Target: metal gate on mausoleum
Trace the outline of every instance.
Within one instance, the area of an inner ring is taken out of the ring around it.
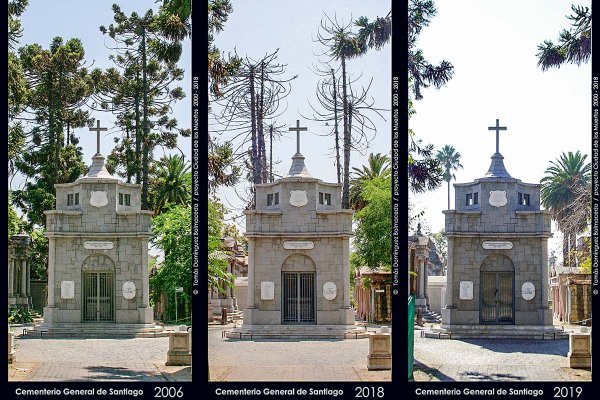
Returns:
[[[481,279],[480,319],[482,324],[514,324],[514,273],[510,272],[481,272]]]
[[[108,256],[90,256],[85,260],[82,270],[82,322],[114,322],[115,318],[115,280],[114,265]]]
[[[283,288],[282,293],[282,319],[283,323],[311,324],[315,323],[315,273],[310,273],[284,272],[282,275]]]

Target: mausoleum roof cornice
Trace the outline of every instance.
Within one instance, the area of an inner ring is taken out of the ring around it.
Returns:
[[[466,187],[478,185],[482,183],[516,183],[520,185],[537,189],[542,187],[542,184],[536,183],[528,183],[516,178],[507,178],[485,177],[476,179],[472,182],[460,183],[454,183],[452,187]]]
[[[46,215],[64,215],[81,216],[84,212],[80,210],[45,210],[42,212]]]
[[[148,238],[152,237],[152,233],[147,231],[127,232],[104,232],[100,233],[88,232],[64,232],[44,231],[44,236],[49,238],[52,237],[80,237],[84,238],[88,237],[96,239],[100,239],[102,238],[109,239],[127,237],[133,237]]]
[[[266,237],[289,238],[323,238],[336,237],[349,238],[355,235],[350,231],[323,232],[306,232],[302,233],[284,232],[247,232],[243,236],[252,238],[255,237]]]
[[[282,211],[268,210],[258,210],[252,209],[254,210],[245,210],[243,213],[246,215],[254,215],[258,214],[271,215],[282,215]]]
[[[276,182],[318,182],[321,180],[319,179],[314,177],[308,176],[288,176],[281,178]]]
[[[276,186],[283,182],[315,182],[322,186],[337,187],[341,188],[344,185],[341,183],[327,182],[317,178],[311,177],[305,177],[296,176],[292,177],[285,177],[278,179],[274,182],[267,183],[255,184],[256,188],[267,188]]]
[[[456,210],[452,209],[454,210],[443,210],[442,213],[447,215],[456,214],[466,214],[479,215],[482,213],[481,210]]]
[[[136,211],[116,211],[116,214],[120,216],[127,216],[144,215],[148,215],[153,216],[154,214],[155,213],[151,210],[138,210]]]
[[[470,232],[452,231],[450,232],[444,232],[442,236],[451,237],[462,237],[485,238],[495,238],[508,239],[512,238],[516,239],[521,238],[529,238],[533,237],[542,238],[550,238],[554,236],[551,232],[512,232],[508,233],[502,232]]]
[[[80,178],[75,181],[70,183],[66,183],[54,184],[54,188],[68,188],[82,185],[83,184],[104,183],[108,183],[115,184],[119,186],[124,187],[140,188],[142,186],[139,184],[125,183],[117,179],[105,178],[92,178],[86,177],[88,178]]]
[[[554,214],[550,211],[546,210],[515,210],[515,213],[518,215],[534,215],[538,214],[547,215],[552,215]]]
[[[354,215],[354,210],[350,209],[342,209],[340,210],[318,210],[316,211],[317,215],[321,214],[322,215],[327,215],[344,214]]]

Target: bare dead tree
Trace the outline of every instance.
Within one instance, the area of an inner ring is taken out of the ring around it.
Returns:
[[[347,70],[347,60],[362,56],[368,47],[368,35],[352,32],[353,23],[351,16],[348,24],[338,21],[336,16],[332,19],[326,13],[322,20],[314,42],[321,44],[324,49],[320,55],[326,57],[326,64],[339,62],[341,77],[334,86],[336,90],[336,96],[341,95],[341,115],[340,119],[343,125],[343,172],[342,207],[346,209],[350,208],[349,194],[350,184],[350,159],[352,147],[357,147],[357,143],[352,136],[352,124],[353,120],[363,125],[362,133],[364,133],[364,127],[372,123],[365,112],[368,108],[367,95],[369,89],[361,91],[355,95],[350,88],[352,83]],[[337,85],[341,79],[341,86]]]
[[[301,114],[303,118],[323,123],[331,129],[325,135],[334,137],[334,151],[338,182],[341,183],[341,172],[339,130],[339,123],[343,124],[343,108],[340,93],[344,92],[341,86],[342,79],[335,75],[340,73],[340,68],[336,71],[327,64],[322,64],[322,66],[313,68],[313,72],[321,77],[315,91],[316,102],[308,102],[312,112],[311,116]],[[350,148],[363,154],[369,146],[376,132],[376,127],[370,115],[376,115],[385,120],[381,112],[386,110],[375,107],[375,100],[368,95],[373,80],[371,79],[367,87],[361,86],[359,90],[353,89],[362,78],[362,74],[355,78],[349,77],[347,81],[347,107],[348,117],[347,122],[350,139]],[[355,124],[356,129],[353,129],[353,121]]]
[[[240,68],[223,89],[221,97],[213,100],[215,105],[211,111],[211,117],[216,123],[215,133],[225,138],[234,146],[234,159],[247,169],[250,173],[249,178],[253,184],[265,183],[272,179],[272,154],[267,161],[265,131],[269,132],[269,141],[272,148],[272,140],[280,135],[283,127],[276,124],[276,118],[284,112],[283,101],[289,94],[291,89],[290,81],[298,77],[285,78],[287,64],[277,63],[277,50],[256,60],[247,56],[242,60]]]

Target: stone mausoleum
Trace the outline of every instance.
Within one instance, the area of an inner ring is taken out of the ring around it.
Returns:
[[[300,152],[299,131],[307,128],[300,128],[298,121],[296,128],[290,128],[298,133],[297,153],[292,157],[292,163],[288,175],[274,182],[256,185],[255,209],[246,210],[246,230],[245,235],[248,240],[248,292],[247,307],[244,311],[242,327],[228,333],[228,337],[236,338],[248,333],[258,338],[262,335],[275,336],[307,336],[345,337],[346,333],[355,330],[355,313],[350,303],[349,240],[352,235],[352,210],[341,208],[341,184],[324,182],[310,174],[305,166],[304,157]]]
[[[445,211],[445,235],[448,241],[448,261],[446,305],[442,310],[442,328],[451,333],[453,337],[495,337],[552,338],[558,337],[553,325],[552,313],[548,306],[548,283],[547,242],[551,235],[551,212],[540,209],[540,184],[525,183],[509,174],[504,165],[502,156],[499,151],[499,131],[507,128],[497,125],[488,129],[496,131],[496,151],[491,158],[491,164],[486,174],[471,183],[455,183],[455,209]]]
[[[155,329],[153,310],[149,304],[148,240],[151,236],[151,211],[141,210],[141,185],[125,183],[109,174],[104,164],[104,158],[100,153],[99,132],[107,128],[90,128],[98,131],[98,149],[88,173],[72,183],[56,184],[56,209],[45,211],[47,224],[45,235],[49,241],[48,270],[48,300],[44,312],[44,323],[41,328],[61,332],[72,332],[101,331],[107,333],[140,333]]]

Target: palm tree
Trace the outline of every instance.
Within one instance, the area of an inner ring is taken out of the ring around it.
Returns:
[[[551,166],[545,170],[546,177],[542,178],[541,202],[544,207],[552,212],[559,229],[564,233],[563,246],[563,265],[571,267],[571,262],[569,257],[570,245],[575,243],[576,234],[585,229],[589,216],[589,196],[585,195],[587,187],[590,183],[591,169],[591,164],[585,162],[588,156],[577,151],[574,155],[572,152],[564,153],[555,161],[551,161]],[[583,197],[580,193],[584,193]]]
[[[350,204],[351,208],[357,211],[363,208],[367,205],[362,196],[362,194],[365,184],[372,179],[379,176],[383,176],[390,173],[390,157],[379,153],[375,154],[371,153],[368,158],[368,165],[363,166],[362,169],[353,167],[353,174],[350,184],[350,192],[349,190]]]
[[[451,145],[445,145],[442,149],[437,152],[436,157],[444,171],[443,175],[443,179],[447,182],[448,188],[448,211],[450,208],[450,181],[456,178],[453,172],[463,167],[460,163],[461,156],[459,152],[456,152],[455,148]]]
[[[155,177],[152,181],[152,189],[151,187],[153,208],[156,216],[164,211],[168,206],[177,204],[188,205],[191,201],[191,180],[190,165],[182,155],[171,155],[163,157],[159,162]]]

